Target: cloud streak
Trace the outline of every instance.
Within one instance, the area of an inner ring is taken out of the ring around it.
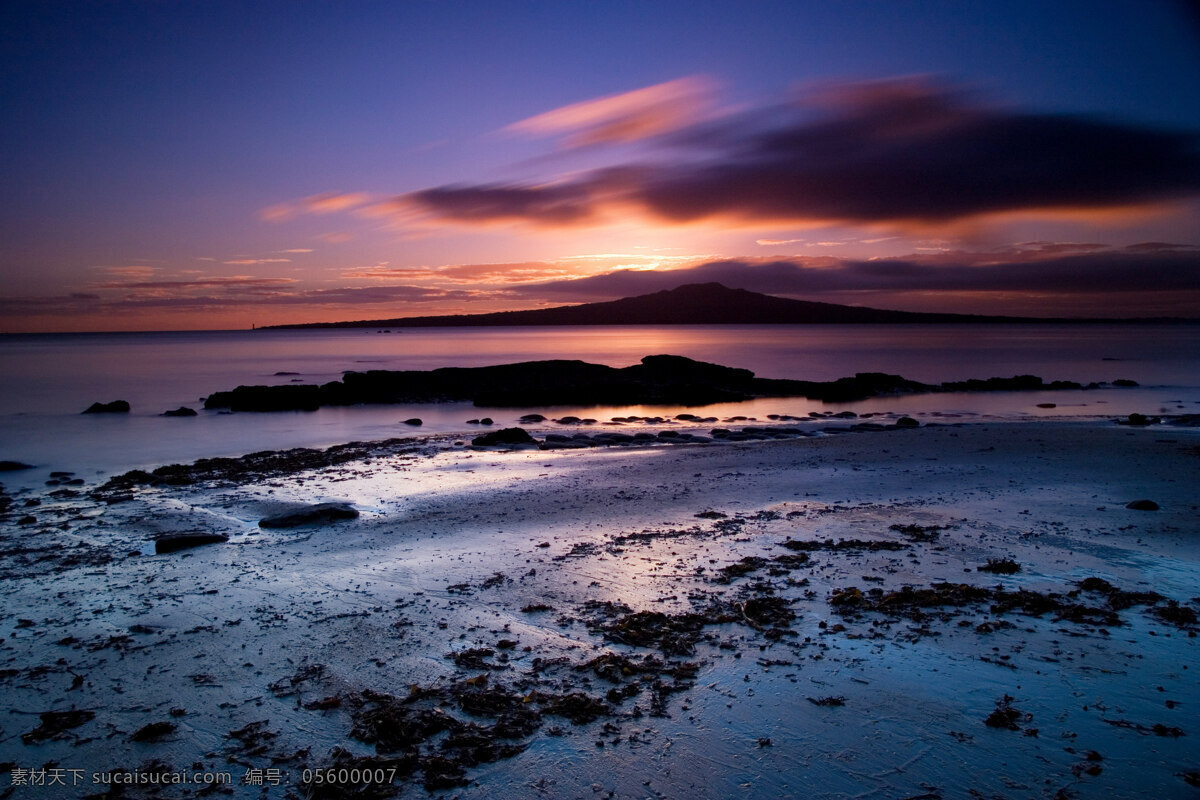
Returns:
[[[716,87],[714,82],[704,77],[692,76],[628,92],[572,104],[525,119],[507,126],[504,131],[536,136],[568,134],[564,144],[570,148],[637,141],[661,135],[684,128],[701,120],[712,106]]]
[[[50,313],[81,313],[114,314],[142,310],[221,311],[239,308],[283,306],[346,307],[473,300],[488,293],[478,291],[409,286],[340,287],[327,289],[283,290],[274,281],[260,280],[229,284],[216,291],[194,294],[185,290],[199,286],[211,286],[211,282],[195,282],[185,286],[183,281],[123,287],[132,290],[119,296],[84,293],[47,297],[22,297],[0,298],[0,311],[16,316]]]

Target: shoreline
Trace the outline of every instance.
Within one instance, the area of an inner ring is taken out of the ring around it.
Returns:
[[[1,723],[0,761],[23,768],[48,762],[105,771],[151,761],[213,769],[279,768],[294,780],[276,791],[302,797],[302,769],[383,759],[411,770],[397,796],[423,797],[427,781],[461,797],[582,796],[964,796],[969,789],[1009,796],[1185,796],[1200,766],[1190,755],[1190,715],[1200,702],[1193,675],[1200,546],[1196,528],[1200,438],[1194,429],[1045,422],[956,424],[870,436],[828,436],[696,446],[502,451],[440,448],[428,440],[306,471],[245,476],[234,482],[138,488],[132,500],[108,506],[82,496],[44,503],[34,525],[5,524],[1,676],[16,713]],[[879,611],[832,602],[854,586],[866,599],[945,582],[988,590],[985,600],[926,596],[927,606]],[[256,526],[268,514],[322,501],[352,502],[359,518],[278,532]],[[229,542],[161,555],[133,555],[156,535],[197,530],[225,534]],[[89,710],[95,716],[25,745],[44,711]],[[1023,590],[1053,600],[1038,617],[1026,606],[993,611]],[[436,718],[443,727],[414,743],[396,741],[394,731]],[[1018,731],[984,724],[1007,694]],[[991,559],[1020,565],[1015,575],[978,572]],[[1100,578],[1123,593],[1083,589],[1086,578]],[[1154,499],[1159,511],[1126,510],[1125,502]],[[259,796],[260,787],[235,786],[235,796]]]

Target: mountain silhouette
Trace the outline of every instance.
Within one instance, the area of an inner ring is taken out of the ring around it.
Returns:
[[[496,326],[724,324],[893,324],[982,323],[1036,321],[1031,318],[895,311],[789,299],[738,289],[731,289],[719,283],[684,284],[674,289],[610,301],[532,310],[499,312],[469,315],[424,316],[326,323],[308,323],[268,326],[275,329],[318,328]]]

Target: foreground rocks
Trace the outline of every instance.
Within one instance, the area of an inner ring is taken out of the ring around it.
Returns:
[[[512,427],[487,433],[472,439],[472,444],[476,446],[510,445],[515,444],[539,444],[524,428]]]
[[[205,408],[250,411],[313,410],[326,406],[469,401],[481,407],[516,407],[558,405],[696,405],[741,401],[762,397],[802,397],[829,402],[847,402],[880,396],[944,392],[1070,390],[1099,387],[1066,381],[1045,382],[1039,377],[1029,375],[928,385],[885,373],[863,373],[829,382],[756,378],[753,372],[672,355],[653,355],[630,367],[616,368],[574,360],[550,360],[471,368],[445,368],[428,371],[388,371],[346,372],[342,380],[319,385],[245,386],[212,394],[205,400]]]
[[[155,540],[155,554],[162,554],[175,552],[208,544],[223,543],[228,541],[228,537],[222,534],[206,532],[185,532],[187,533],[169,534],[160,537]]]
[[[151,471],[133,470],[111,478],[91,493],[94,499],[113,503],[116,498],[126,497],[129,490],[141,486],[186,486],[208,481],[229,482],[256,480],[308,470],[328,467],[377,456],[397,455],[419,449],[411,439],[394,438],[375,442],[353,442],[333,446],[323,450],[300,448],[276,451],[261,451],[234,458],[214,458],[200,459],[190,464],[172,464],[159,467]]]
[[[307,507],[265,517],[259,521],[259,526],[263,528],[292,528],[312,524],[358,518],[359,513],[350,503],[331,502],[312,505]]]

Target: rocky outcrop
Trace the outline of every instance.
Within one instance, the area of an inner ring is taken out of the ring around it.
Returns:
[[[0,472],[25,470],[34,468],[33,466],[22,462],[7,460],[0,461]]]
[[[1031,391],[1093,388],[1069,381],[1044,382],[1040,377],[1030,375],[930,385],[883,373],[862,373],[828,382],[757,378],[751,371],[699,361],[675,355],[645,356],[638,365],[620,368],[574,360],[548,360],[482,367],[436,369],[431,371],[388,371],[346,372],[342,380],[319,385],[240,386],[233,390],[215,393],[207,398],[204,407],[245,411],[314,410],[320,407],[362,404],[406,404],[468,400],[481,407],[526,407],[568,405],[673,405],[694,406],[764,397],[801,397],[828,402],[849,402],[880,396],[953,391]],[[482,418],[473,424],[488,424]]]
[[[180,407],[178,408],[164,412],[161,416],[168,417],[194,417],[199,414],[193,409],[186,407]]]
[[[103,403],[95,402],[81,413],[85,414],[114,413],[129,413],[131,409],[130,405],[127,401],[121,400],[117,400],[107,403]]]

